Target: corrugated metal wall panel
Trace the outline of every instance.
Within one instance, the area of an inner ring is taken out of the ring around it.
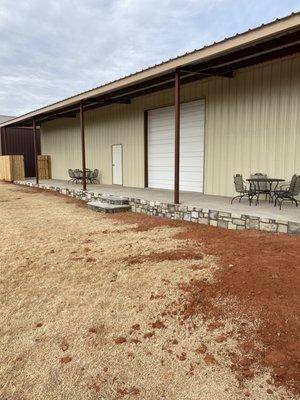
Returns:
[[[300,158],[296,153],[300,145],[300,54],[239,71],[234,79],[214,78],[182,86],[182,102],[202,98],[206,98],[205,158],[204,189],[206,194],[229,195],[233,193],[233,174],[242,173],[245,177],[254,172],[264,172],[272,176],[289,179],[294,172],[300,173]],[[103,183],[111,184],[111,145],[121,143],[124,151],[124,186],[144,187],[143,134],[143,109],[151,109],[174,104],[173,89],[134,99],[131,105],[115,105],[92,111],[86,113],[87,167],[101,169]],[[42,152],[52,156],[53,178],[67,178],[67,168],[81,167],[81,154],[79,124],[78,119],[74,120],[64,119],[42,124]]]
[[[34,177],[35,175],[34,145],[33,140],[33,133],[32,129],[19,127],[7,127],[5,131],[4,127],[0,129],[0,155],[24,155],[24,161],[25,177]],[[40,139],[40,133],[37,129],[37,145],[38,153],[39,155],[41,150]]]
[[[80,142],[79,117],[75,119],[68,119],[54,120],[41,126],[41,148],[43,154],[52,156],[51,157],[52,178],[68,179],[68,168],[81,168],[81,146]]]

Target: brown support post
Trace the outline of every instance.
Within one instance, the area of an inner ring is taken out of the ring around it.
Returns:
[[[179,177],[180,171],[180,71],[176,69],[175,74],[175,152],[174,156],[175,160],[174,179],[174,203],[179,205],[179,189],[180,175]]]
[[[36,121],[33,117],[33,136],[34,154],[35,163],[36,177],[36,184],[39,184],[39,179],[38,162],[38,157],[37,140],[36,123]]]
[[[80,123],[81,135],[82,155],[82,161],[83,181],[83,190],[85,191],[87,190],[86,177],[86,163],[85,144],[85,140],[84,121],[84,113],[83,104],[81,101],[80,106]]]
[[[144,185],[146,189],[148,186],[148,112],[146,109],[144,112]]]

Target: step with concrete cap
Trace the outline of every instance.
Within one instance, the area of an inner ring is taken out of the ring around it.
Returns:
[[[110,195],[102,195],[98,197],[99,202],[101,202],[116,205],[128,205],[129,203],[129,198],[125,197]]]
[[[97,201],[87,202],[87,208],[94,211],[99,212],[108,213],[112,213],[123,212],[131,210],[131,206],[128,204],[113,204],[105,202]]]

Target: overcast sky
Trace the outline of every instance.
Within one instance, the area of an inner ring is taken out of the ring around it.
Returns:
[[[0,0],[0,115],[18,115],[92,88],[154,64],[261,24],[300,10],[300,0],[125,0]]]

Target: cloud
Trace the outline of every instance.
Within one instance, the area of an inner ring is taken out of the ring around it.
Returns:
[[[99,85],[159,62],[218,40],[297,10],[298,0],[275,1],[233,0],[107,0],[24,0],[19,2],[8,0],[0,0],[0,114],[18,115]]]

